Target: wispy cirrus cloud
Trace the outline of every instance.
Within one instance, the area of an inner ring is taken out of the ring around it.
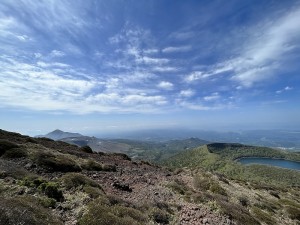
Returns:
[[[50,54],[51,57],[62,57],[66,55],[63,51],[56,50],[52,50]]]
[[[293,87],[287,86],[284,88],[276,91],[276,94],[280,94],[284,92],[293,90]]]
[[[218,92],[214,92],[216,93],[212,93],[211,95],[205,96],[202,98],[206,101],[214,101],[220,98],[220,96]]]
[[[72,71],[72,77],[68,77],[69,66],[63,65],[61,68],[64,73],[58,74],[54,71],[57,65],[41,63],[35,64],[28,64],[16,61],[8,58],[6,63],[1,61],[1,75],[3,79],[0,83],[0,99],[3,106],[21,107],[34,110],[59,111],[67,111],[75,113],[110,112],[110,111],[123,112],[155,112],[159,107],[167,104],[168,100],[163,96],[147,93],[146,89],[135,90],[131,89],[127,86],[123,86],[126,81],[116,78],[99,80],[95,79],[89,79],[81,77],[81,73],[78,74],[78,78],[74,78],[74,71]],[[95,93],[93,89],[103,89]]]
[[[268,21],[261,26],[254,28],[253,34],[257,34],[249,38],[242,49],[241,48],[240,56],[226,62],[226,69],[235,72],[231,79],[240,82],[243,86],[250,87],[256,83],[273,77],[274,71],[279,70],[286,69],[282,63],[293,57],[292,53],[294,48],[299,47],[300,33],[300,28],[299,24],[300,16],[300,8],[297,8],[290,12],[286,12],[286,15],[280,18],[273,18],[275,22]]]
[[[208,74],[201,71],[195,71],[193,72],[188,75],[184,77],[184,80],[189,83],[192,83],[198,80],[205,79],[211,76],[213,74]]]
[[[197,17],[199,11],[194,12],[195,18],[204,18],[204,20],[195,19],[186,14],[176,26],[168,21],[153,24],[146,20],[142,22],[134,16],[115,12],[124,10],[118,4],[107,2],[62,1],[36,2],[28,0],[13,1],[5,0],[0,4],[0,49],[4,57],[0,58],[1,86],[1,105],[29,108],[33,110],[62,110],[72,112],[143,112],[162,111],[175,104],[181,109],[204,110],[226,108],[227,103],[226,96],[245,96],[247,88],[255,88],[259,85],[268,86],[261,82],[280,75],[280,71],[287,70],[284,65],[291,60],[296,61],[295,52],[299,47],[300,33],[298,24],[300,13],[298,6],[266,16],[267,20],[250,19],[246,27],[242,21],[218,21],[219,16],[205,11],[199,4],[195,5],[202,9],[203,15]],[[280,89],[277,94],[288,90]],[[287,82],[281,86],[289,87]],[[278,90],[273,87],[270,91]]]
[[[193,48],[189,45],[184,45],[186,46],[175,46],[177,47],[172,46],[164,48],[162,50],[163,53],[167,53],[182,52],[186,52],[191,50]]]

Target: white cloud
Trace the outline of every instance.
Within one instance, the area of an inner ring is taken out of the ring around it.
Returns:
[[[4,71],[3,66],[8,69],[8,65],[1,62],[3,79],[0,83],[0,96],[1,106],[22,107],[33,110],[68,111],[74,113],[109,112],[155,112],[162,106],[166,105],[168,102],[164,96],[147,94],[144,90],[137,90],[130,94],[130,90],[123,89],[118,92],[113,92],[122,86],[120,79],[115,78],[110,79],[107,81],[101,82],[94,80],[89,80],[70,78],[64,78],[63,76],[53,73],[51,69],[41,69],[33,65],[15,62],[14,66],[15,70],[12,69]],[[92,90],[101,87],[104,91],[97,94],[93,94]]]
[[[294,48],[291,46],[297,45],[296,40],[299,40],[300,34],[300,28],[299,24],[300,18],[300,9],[298,8],[293,11],[286,14],[284,17],[277,19],[272,23],[267,23],[263,26],[258,27],[252,31],[253,35],[247,41],[239,57],[233,59],[226,62],[226,69],[231,70],[234,72],[232,79],[239,82],[246,87],[250,87],[255,83],[268,79],[274,76],[275,70],[281,68],[281,61],[287,60],[289,51]]]
[[[70,67],[70,65],[62,63],[57,62],[47,63],[42,61],[38,61],[37,63],[37,67],[38,66],[45,68],[54,68],[52,67],[66,68]]]
[[[226,107],[221,105],[210,106],[204,105],[200,103],[196,104],[198,103],[192,102],[194,103],[190,102],[184,101],[179,101],[177,104],[182,107],[187,108],[193,110],[205,111],[210,110],[218,110],[224,108]]]
[[[159,50],[157,49],[151,48],[153,49],[147,49],[143,50],[143,53],[146,54],[154,54],[159,52]]]
[[[203,97],[204,100],[207,101],[214,101],[220,98],[220,97],[219,93],[216,92],[208,96]]]
[[[16,37],[21,41],[27,41],[31,39],[26,35],[17,35]]]
[[[37,52],[38,53],[34,53],[34,57],[37,58],[37,59],[42,57],[43,55],[42,54]]]
[[[185,32],[179,32],[173,33],[169,36],[172,38],[174,38],[180,40],[184,40],[189,39],[195,36],[196,35],[195,32],[191,31],[187,31]]]
[[[163,49],[162,50],[163,53],[168,53],[183,52],[189,51],[191,50],[191,46],[189,45],[187,45],[185,46],[174,47],[174,46],[167,47]]]
[[[160,65],[165,64],[169,62],[169,59],[163,58],[155,58],[144,56],[146,57],[143,57],[137,60],[138,62],[142,62],[146,64],[155,65]]]
[[[286,86],[286,87],[280,90],[275,91],[277,92],[275,93],[280,94],[283,92],[293,90],[293,87]]]
[[[180,92],[180,96],[185,97],[191,97],[195,95],[195,91],[191,89],[186,89],[188,90],[183,90]]]
[[[173,89],[173,86],[175,86],[171,83],[167,81],[161,81],[157,86],[162,89],[169,90]]]
[[[52,50],[50,54],[51,57],[61,57],[65,56],[65,53],[61,51],[57,50]]]
[[[204,73],[200,71],[195,71],[188,75],[184,78],[186,82],[191,83],[198,80],[203,79],[205,79],[211,76],[211,74]]]
[[[177,67],[165,66],[157,66],[150,68],[153,70],[151,71],[160,72],[177,72],[179,69]]]

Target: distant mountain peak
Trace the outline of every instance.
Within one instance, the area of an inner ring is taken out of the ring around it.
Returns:
[[[44,137],[49,138],[54,140],[58,140],[66,138],[75,137],[79,137],[84,136],[79,133],[66,132],[59,129],[55,129],[55,130],[45,135],[40,135],[36,137]]]
[[[59,129],[56,129],[53,131],[49,133],[65,133],[65,132]]]

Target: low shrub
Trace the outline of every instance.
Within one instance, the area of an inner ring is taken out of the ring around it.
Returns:
[[[46,208],[55,208],[56,204],[56,200],[52,198],[44,197],[40,197],[38,200],[41,205]]]
[[[266,201],[261,201],[263,202],[255,203],[254,202],[254,206],[263,210],[266,210],[272,213],[276,213],[274,212],[279,208],[277,204],[273,204],[272,202]]]
[[[28,154],[27,153],[26,149],[22,148],[13,148],[11,149],[6,151],[2,156],[4,158],[18,158],[27,157]]]
[[[286,210],[288,214],[291,219],[300,221],[300,209],[292,206],[288,206],[287,205]]]
[[[260,225],[260,222],[255,219],[249,212],[239,205],[232,203],[231,203],[224,201],[218,201],[218,204],[220,208],[220,212],[228,216],[237,222],[237,224],[246,225]]]
[[[117,205],[111,206],[107,198],[101,197],[88,204],[88,211],[79,219],[78,224],[81,225],[110,225],[114,224],[119,225],[141,225],[146,224],[147,217],[139,210],[128,207]]]
[[[121,159],[131,161],[131,158],[127,155],[123,153],[112,153],[112,155],[120,157]]]
[[[25,139],[26,142],[31,143],[37,144],[38,143],[34,138],[28,137]]]
[[[81,169],[74,160],[71,159],[64,155],[55,155],[50,153],[40,152],[34,156],[34,160],[36,164],[42,167],[48,171],[51,172],[57,171],[62,172],[76,172],[81,171]]]
[[[275,225],[276,223],[274,219],[269,214],[254,206],[253,208],[252,206],[252,210],[251,210],[257,219],[267,224],[268,225]]]
[[[170,188],[173,190],[173,191],[179,193],[180,195],[184,195],[187,190],[186,186],[183,184],[175,180],[176,181],[171,182],[166,186]]]
[[[129,217],[135,220],[135,221],[142,222],[146,222],[147,220],[147,216],[146,216],[140,211],[136,209],[129,207],[119,205],[115,205],[111,207],[111,212],[115,215],[122,218],[127,217]]]
[[[208,193],[204,193],[206,192],[202,193],[196,193],[191,196],[192,201],[195,203],[205,203],[213,200],[214,199],[213,196]]]
[[[79,150],[79,151],[87,153],[93,153],[93,151],[90,146],[82,146],[84,147],[80,147]]]
[[[12,198],[2,198],[0,202],[0,224],[11,225],[21,224],[40,225],[63,225],[63,223],[56,217],[52,214],[51,210],[41,207],[42,206],[37,198],[26,196]]]
[[[117,169],[115,165],[107,164],[103,164],[102,167],[103,172],[104,171],[111,172],[116,172]]]
[[[0,156],[2,156],[6,151],[16,148],[20,147],[18,145],[12,142],[5,140],[0,140]]]
[[[67,174],[66,174],[61,178],[64,186],[68,189],[80,187],[78,186],[88,186],[92,187],[101,188],[99,184],[88,177],[82,174],[76,173],[69,173]]]
[[[98,163],[93,160],[88,160],[87,162],[82,165],[82,168],[89,171],[101,171],[103,170],[103,166],[102,165]]]
[[[44,194],[49,198],[55,199],[57,201],[63,201],[64,199],[62,191],[59,188],[59,187],[58,183],[53,182],[49,182],[39,177],[35,176],[27,176],[18,184],[33,188],[35,188]]]
[[[0,158],[0,178],[4,178],[10,176],[8,177],[12,177],[16,179],[22,179],[30,173],[22,167],[15,163],[11,161],[5,160],[4,160]]]
[[[278,200],[278,203],[282,205],[284,205],[291,206],[296,208],[300,208],[300,204],[288,199],[282,199]]]
[[[63,195],[61,190],[59,190],[59,185],[57,183],[53,182],[46,182],[39,185],[38,189],[40,189],[44,194],[50,198],[52,198],[58,201],[63,201],[64,199]]]
[[[151,216],[154,221],[159,224],[169,224],[170,217],[168,213],[167,213],[163,210],[156,208],[154,208],[151,213]]]
[[[210,185],[211,181],[210,178],[206,177],[200,177],[199,175],[195,175],[197,176],[194,176],[193,180],[195,189],[202,191],[206,191],[210,189]]]
[[[222,195],[227,196],[227,194],[224,188],[221,187],[218,183],[214,182],[213,181],[210,185],[210,186],[209,190],[214,193],[217,194],[218,194]]]
[[[245,196],[241,196],[239,197],[238,198],[238,199],[241,205],[245,207],[249,206],[249,201],[247,197]]]
[[[88,186],[84,186],[83,189],[83,191],[89,195],[90,197],[94,199],[102,195],[103,195],[103,191],[101,189],[94,187]]]
[[[269,194],[279,199],[280,199],[279,193],[276,191],[270,191]]]
[[[29,187],[36,188],[41,184],[47,181],[45,181],[45,180],[40,177],[39,177],[35,175],[31,176],[27,176],[22,179],[19,183],[21,185]]]

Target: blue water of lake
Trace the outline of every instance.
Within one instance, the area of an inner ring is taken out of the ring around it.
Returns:
[[[239,162],[243,164],[261,164],[275,166],[289,169],[300,170],[300,162],[292,161],[281,159],[264,158],[258,157],[244,157],[246,158],[241,158],[236,161]]]

